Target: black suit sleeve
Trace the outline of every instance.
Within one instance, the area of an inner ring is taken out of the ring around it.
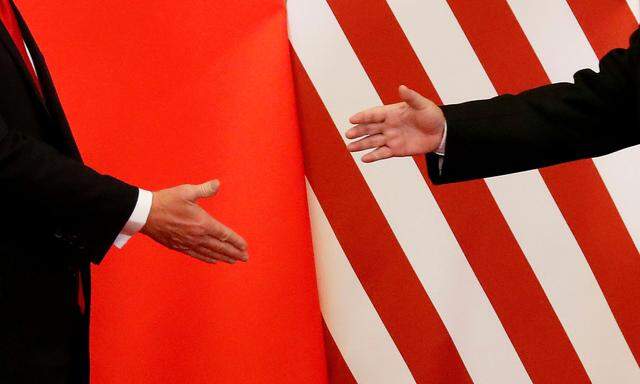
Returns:
[[[446,153],[440,173],[437,155],[431,154],[427,155],[430,178],[437,184],[499,175],[543,167],[569,161],[600,156],[640,143],[640,137],[638,93],[640,70],[640,43],[639,30],[631,38],[630,48],[612,50],[600,62],[600,71],[584,70],[577,72],[574,77],[574,83],[559,83],[541,87],[515,95],[503,95],[489,100],[477,101],[443,107],[448,126]]]
[[[8,128],[0,117],[0,211],[15,211],[15,207],[24,207],[23,215],[30,215],[28,227],[15,229],[24,233],[48,231],[54,240],[61,242],[68,251],[73,262],[90,262],[99,263],[130,216],[137,201],[138,189],[108,176],[101,175],[80,163],[61,154],[52,147],[41,141],[27,137]],[[15,218],[4,216],[3,220],[12,223]]]

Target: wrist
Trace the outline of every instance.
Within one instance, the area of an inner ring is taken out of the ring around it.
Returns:
[[[151,202],[149,212],[145,223],[142,227],[139,232],[143,234],[148,235],[149,233],[149,229],[154,219],[156,207],[157,199],[157,192],[151,192],[150,194],[151,198]]]

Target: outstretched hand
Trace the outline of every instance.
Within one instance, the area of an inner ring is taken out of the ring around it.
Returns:
[[[212,217],[202,208],[197,203],[198,199],[209,198],[215,195],[220,185],[219,181],[214,180],[198,185],[183,185],[154,192],[152,206],[146,225],[142,228],[141,232],[168,248],[178,251],[205,262],[214,263],[220,261],[232,264],[238,261],[248,261],[247,242],[233,231]]]
[[[405,86],[400,86],[399,93],[402,102],[393,104],[376,107],[360,112],[350,118],[350,123],[357,125],[345,132],[348,139],[359,139],[358,141],[352,142],[348,145],[348,150],[352,152],[371,150],[361,158],[365,163],[369,163],[393,157],[399,157],[426,154],[437,149],[443,137],[445,124],[445,118],[441,109],[433,102]]]

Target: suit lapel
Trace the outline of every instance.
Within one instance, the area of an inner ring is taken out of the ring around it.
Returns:
[[[55,125],[59,130],[62,137],[67,148],[70,152],[71,156],[81,161],[81,155],[72,134],[58,96],[49,71],[44,58],[36,42],[20,12],[12,1],[11,2],[24,39],[32,59],[38,75],[43,94],[41,98],[32,77],[25,66],[23,61],[19,53],[13,44],[10,36],[3,26],[3,37],[13,49],[12,55],[22,64],[22,71],[24,75],[30,83],[32,92],[36,98],[38,103],[46,114],[55,121]]]
[[[47,113],[46,106],[36,87],[34,80],[26,66],[30,64],[24,62],[9,33],[3,23],[0,23],[0,40],[13,59],[18,69],[23,80],[27,83],[34,100],[43,110],[43,112]]]

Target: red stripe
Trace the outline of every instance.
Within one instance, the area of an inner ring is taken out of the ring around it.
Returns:
[[[640,256],[599,173],[591,159],[539,170],[542,176],[585,256],[637,361],[640,350],[640,314],[637,309],[640,305]],[[515,93],[551,82],[505,0],[487,0],[479,4],[462,0],[449,0],[450,4],[495,87],[499,93]],[[603,4],[613,5],[614,1],[608,0],[593,2],[584,0],[574,1],[573,8],[580,2],[581,14],[590,13],[590,19],[580,23],[593,29],[587,34],[593,37],[602,32],[602,37],[597,44],[603,44],[603,39],[615,37],[616,41],[611,41],[608,46],[628,45],[624,42],[637,25],[629,22],[629,17],[633,18],[625,1],[618,1],[617,6],[601,14]],[[601,21],[613,24],[596,24],[603,14],[609,15]],[[591,13],[585,8],[589,3],[595,6]],[[508,56],[500,48],[505,46],[510,47]],[[611,25],[627,28],[623,33]],[[617,15],[618,19],[611,19],[611,15]],[[494,20],[489,24],[482,20]]]
[[[568,3],[594,50],[599,58],[603,57],[607,52],[616,47],[628,47],[629,37],[634,30],[638,28],[638,24],[626,1],[624,0],[567,0]]]
[[[332,336],[324,321],[323,322],[323,327],[325,351],[327,359],[328,371],[328,382],[331,384],[357,384],[357,383],[351,371],[345,361]]]
[[[306,175],[341,245],[361,283],[417,382],[470,383],[470,378],[447,331],[394,235],[385,217],[343,142],[336,127],[298,59],[294,54],[294,74],[298,98],[299,120],[301,124]]]
[[[548,77],[509,6],[505,0],[487,0],[480,3],[461,0],[447,0],[450,6],[487,74],[492,82],[498,93],[518,93],[524,90],[547,84],[550,82]],[[504,46],[509,46],[508,54],[505,54]],[[491,20],[490,24],[485,20]]]
[[[467,258],[483,287],[533,382],[589,382],[587,375],[545,294],[517,243],[484,181],[438,186],[433,186],[425,176],[431,190]],[[437,102],[441,102],[433,86],[386,2],[379,0],[357,0],[345,1],[329,0],[330,5],[352,46],[384,103],[397,102],[397,86],[405,83]],[[417,158],[424,176],[424,157]],[[373,42],[370,36],[377,36]],[[366,13],[358,11],[366,8]]]

